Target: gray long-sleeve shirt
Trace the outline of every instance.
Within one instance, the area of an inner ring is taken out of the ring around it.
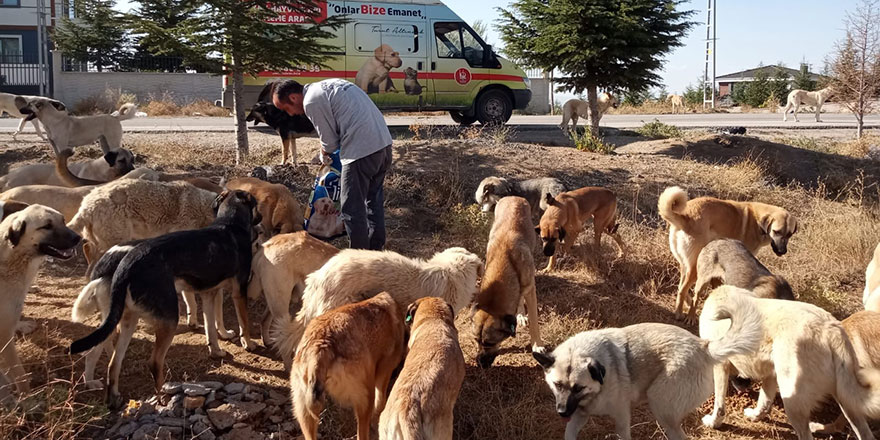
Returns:
[[[342,166],[376,152],[393,143],[389,130],[382,114],[364,91],[352,83],[341,79],[329,79],[305,85],[303,104],[305,113],[314,126],[324,150],[330,154],[340,148],[340,157]]]

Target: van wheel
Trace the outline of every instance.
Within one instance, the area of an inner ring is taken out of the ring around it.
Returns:
[[[502,91],[498,90],[491,90],[482,94],[477,101],[476,114],[477,119],[484,125],[503,124],[509,120],[512,114],[512,103],[510,97]]]
[[[475,123],[478,119],[474,116],[465,116],[462,112],[456,111],[449,111],[449,113],[454,122],[463,126],[469,126]]]

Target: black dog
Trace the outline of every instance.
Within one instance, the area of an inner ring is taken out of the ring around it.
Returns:
[[[224,191],[213,204],[217,217],[211,226],[196,230],[175,232],[140,242],[127,252],[118,263],[111,282],[109,314],[99,328],[89,335],[71,344],[70,353],[78,353],[96,346],[109,337],[119,323],[120,330],[108,374],[108,405],[118,407],[122,400],[118,390],[118,380],[124,356],[141,315],[152,322],[156,338],[150,362],[150,367],[158,394],[164,382],[165,370],[164,359],[175,333],[179,315],[177,295],[178,287],[199,292],[216,289],[223,283],[229,283],[240,325],[243,329],[248,329],[247,310],[247,283],[251,272],[253,226],[261,222],[254,197],[243,191]],[[206,301],[211,295],[203,295],[203,306],[213,300]]]
[[[258,101],[247,116],[246,121],[253,121],[255,126],[261,122],[266,124],[276,131],[282,138],[282,165],[288,162],[289,156],[296,165],[296,138],[307,136],[315,133],[314,127],[305,115],[296,115],[292,116],[274,106],[271,101],[273,91],[278,82],[271,82],[266,84],[258,97]]]

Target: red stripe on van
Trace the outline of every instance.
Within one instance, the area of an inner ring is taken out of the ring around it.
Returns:
[[[259,77],[293,77],[322,78],[353,78],[357,76],[357,71],[304,71],[272,72],[265,71],[258,74]],[[522,81],[522,76],[510,75],[476,73],[472,75],[472,80],[477,81]],[[450,80],[454,80],[454,75],[450,72],[418,72],[418,79]],[[405,74],[402,72],[391,72],[389,76],[393,79],[405,79]]]

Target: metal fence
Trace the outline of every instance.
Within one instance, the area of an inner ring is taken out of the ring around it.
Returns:
[[[38,62],[35,57],[22,55],[21,53],[11,54],[8,53],[0,55],[0,85],[7,86],[26,86],[39,85],[41,80],[41,70]]]
[[[182,57],[142,55],[133,54],[130,56],[121,57],[116,59],[109,65],[100,67],[102,71],[115,72],[153,72],[176,73],[204,73],[210,71],[207,67],[191,63],[186,63]],[[94,63],[78,61],[63,55],[62,60],[62,71],[69,72],[98,72],[99,70]]]

